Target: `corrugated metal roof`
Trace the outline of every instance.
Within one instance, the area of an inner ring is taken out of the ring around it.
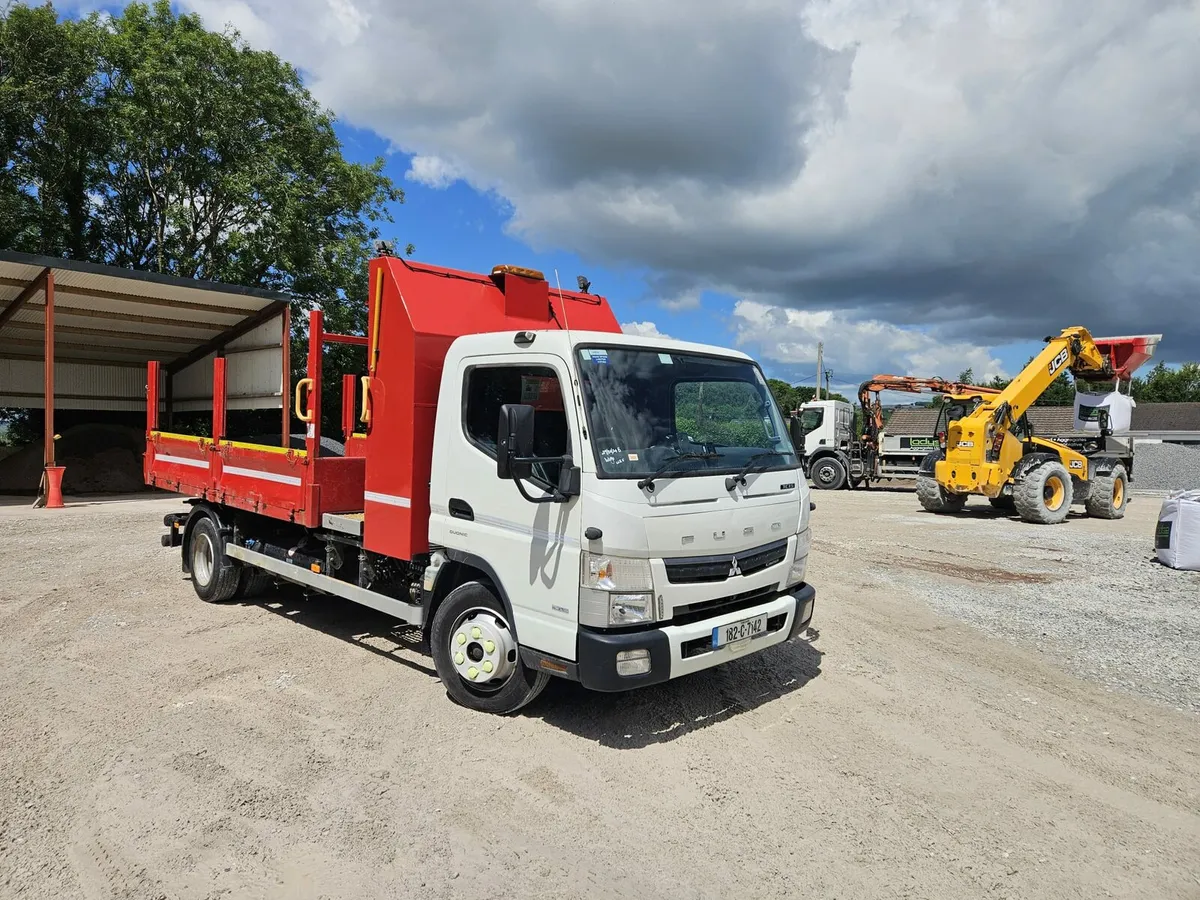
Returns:
[[[42,275],[48,270],[53,273],[56,374],[55,392],[65,407],[108,409],[128,408],[130,386],[137,382],[136,392],[144,397],[144,365],[156,359],[183,376],[200,361],[211,359],[216,347],[257,346],[244,361],[228,365],[228,394],[250,396],[263,407],[281,406],[282,327],[279,317],[289,299],[280,293],[61,259],[0,251],[0,363],[10,363],[0,369],[0,405],[41,406],[45,303]],[[211,385],[193,376],[195,395],[211,396]]]

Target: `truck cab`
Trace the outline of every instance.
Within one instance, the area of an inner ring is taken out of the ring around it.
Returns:
[[[435,426],[429,535],[438,568],[448,560],[486,573],[510,608],[515,632],[536,662],[567,671],[591,689],[620,690],[694,672],[789,639],[811,619],[811,589],[803,583],[810,544],[808,491],[798,458],[760,368],[745,355],[702,345],[597,332],[539,331],[524,335],[467,335],[456,340],[447,354]]]
[[[852,463],[849,452],[853,442],[854,407],[850,403],[839,400],[815,400],[802,405],[794,418],[793,433],[794,439],[803,441],[801,451],[806,472],[818,489],[839,489],[845,485],[851,473]]]

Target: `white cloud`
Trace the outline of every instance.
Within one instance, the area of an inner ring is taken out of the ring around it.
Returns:
[[[1077,322],[1100,332],[1163,331],[1160,356],[1180,358],[1200,346],[1200,317],[1178,315],[1200,292],[1200,228],[1200,6],[1192,0],[1012,0],[1004,3],[951,0],[761,0],[736,5],[718,0],[513,0],[509,3],[425,0],[182,0],[215,27],[233,18],[252,40],[300,65],[319,99],[355,125],[370,127],[416,158],[410,177],[441,185],[451,174],[512,203],[510,231],[540,248],[563,248],[610,266],[629,266],[672,285],[668,299],[707,289],[800,309],[841,310],[849,320],[932,327],[948,339],[979,345],[1034,339]]]
[[[418,156],[413,157],[408,170],[404,176],[407,180],[422,184],[435,189],[444,189],[463,177],[461,172],[456,166],[437,156]]]
[[[642,337],[671,339],[671,336],[662,333],[654,322],[649,321],[635,322],[621,323],[621,328],[624,333]]]
[[[844,378],[852,375],[855,382],[879,373],[955,379],[964,369],[973,368],[977,380],[1007,374],[999,360],[984,346],[961,341],[947,341],[919,330],[904,328],[878,320],[852,318],[840,313],[825,311],[812,312],[776,306],[744,299],[735,305],[733,315],[737,345],[758,358],[765,366],[768,362],[811,367],[815,378],[818,341],[823,344],[823,367]]]

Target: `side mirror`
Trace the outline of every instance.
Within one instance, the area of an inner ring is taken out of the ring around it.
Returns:
[[[560,466],[558,490],[563,499],[581,495],[581,469],[573,464],[572,460],[568,456]]]
[[[787,421],[789,434],[797,454],[803,456],[805,451],[805,436],[801,427],[799,416],[792,416]]]
[[[534,440],[534,409],[531,405],[515,404],[503,404],[500,409],[499,417],[497,451],[497,476],[502,479],[521,479],[529,477],[531,470],[531,463],[516,461],[529,459],[532,455]]]

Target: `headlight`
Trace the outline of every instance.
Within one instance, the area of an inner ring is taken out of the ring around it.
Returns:
[[[579,618],[581,624],[597,627],[606,627],[641,624],[655,621],[655,611],[649,560],[594,554],[585,551],[582,555]]]
[[[797,534],[793,560],[784,587],[791,587],[803,581],[806,573],[807,560],[811,544],[811,531],[807,529]]]

